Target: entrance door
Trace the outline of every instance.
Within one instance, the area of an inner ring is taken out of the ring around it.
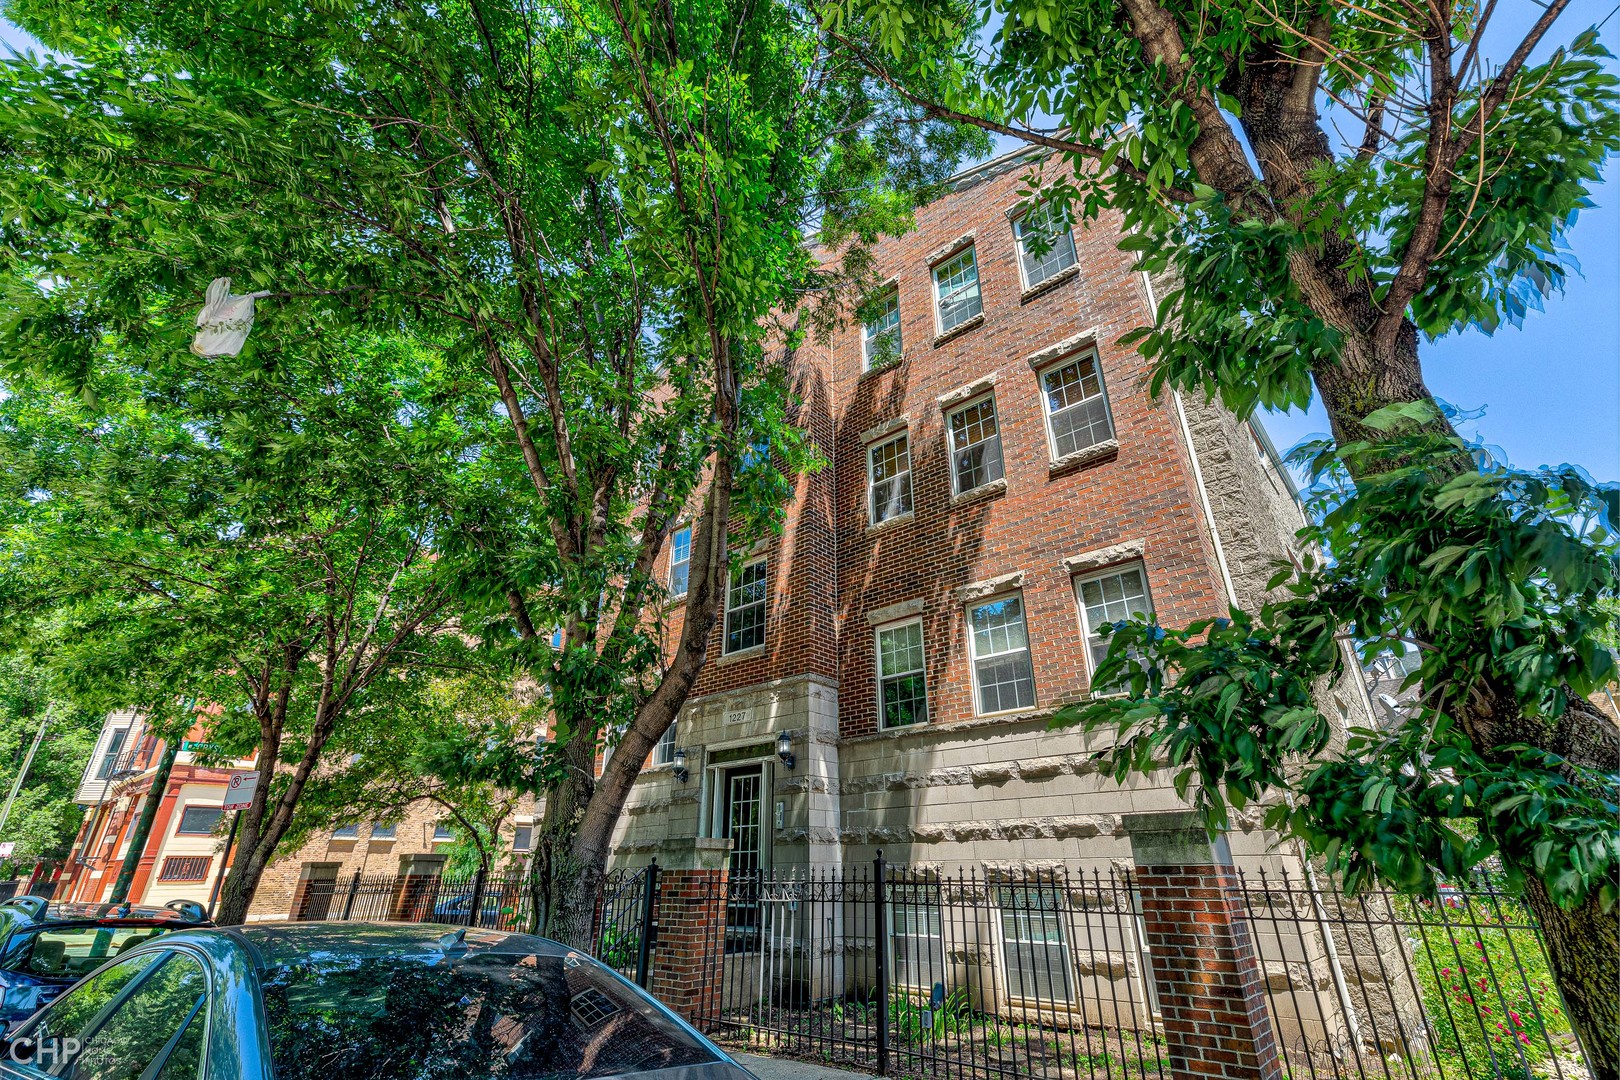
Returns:
[[[740,940],[750,940],[757,934],[760,922],[762,820],[761,811],[763,768],[759,763],[725,771],[722,775],[722,836],[731,841],[728,916],[728,946],[735,948]]]
[[[761,869],[761,810],[762,766],[755,764],[725,772],[724,817],[722,835],[732,841],[730,856],[730,874],[733,879],[743,876],[756,877]]]

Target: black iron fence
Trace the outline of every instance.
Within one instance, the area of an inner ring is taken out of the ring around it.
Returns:
[[[1397,1080],[1479,1080],[1483,1078],[1582,1080],[1590,1075],[1554,984],[1539,931],[1530,910],[1487,877],[1443,890],[1434,903],[1377,891],[1347,898],[1297,875],[1254,873],[1239,878],[1286,1066],[1291,1077]]]
[[[343,878],[304,881],[294,901],[291,917],[300,920],[348,920],[438,922],[456,925],[474,925],[488,929],[520,930],[526,927],[530,895],[524,876],[478,875],[363,875],[358,872]]]
[[[1127,871],[958,872],[878,863],[836,873],[761,873],[714,885],[726,914],[705,950],[712,993],[700,999],[696,1022],[724,1045],[908,1077],[939,1076],[972,1080],[1170,1077],[1171,1069],[1133,877]],[[1351,899],[1294,877],[1255,873],[1237,876],[1287,1077],[1356,1080],[1584,1080],[1589,1074],[1559,1003],[1538,931],[1527,909],[1485,881],[1447,890],[1438,903],[1426,904],[1379,892]]]
[[[886,866],[879,860],[867,868],[835,874],[762,874],[733,880],[725,889],[726,922],[708,951],[714,992],[704,1000],[700,1025],[718,1040],[740,1048],[803,1057],[903,1076],[997,1077],[1169,1077],[1169,1060],[1156,1011],[1130,878],[1116,873],[941,873],[928,869]]]

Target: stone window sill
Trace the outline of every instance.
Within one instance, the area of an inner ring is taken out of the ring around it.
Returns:
[[[1002,477],[964,492],[952,496],[950,504],[953,508],[982,500],[986,500],[998,497],[1004,494],[1008,488],[1006,478]]]
[[[914,511],[906,511],[880,522],[868,525],[865,530],[866,535],[870,536],[887,530],[900,524],[911,522],[915,517]]]
[[[768,645],[762,644],[729,653],[723,652],[717,662],[723,664],[765,655]]]
[[[1053,461],[1049,466],[1049,476],[1053,477],[1116,456],[1120,447],[1117,439],[1110,439],[1071,453]]]
[[[1037,284],[1023,290],[1020,296],[1020,303],[1025,304],[1058,286],[1078,276],[1080,268],[1078,262]]]
[[[903,352],[901,355],[880,364],[864,367],[860,375],[861,379],[893,371],[902,366],[910,358]]]
[[[982,325],[984,321],[984,314],[981,312],[954,327],[950,330],[937,335],[933,341],[933,346],[937,348],[950,341]]]

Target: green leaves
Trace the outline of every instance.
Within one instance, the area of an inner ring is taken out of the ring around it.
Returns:
[[[1390,406],[1366,418],[1386,439],[1315,450],[1314,523],[1299,533],[1307,549],[1325,550],[1330,562],[1280,570],[1270,587],[1285,594],[1253,618],[1240,612],[1173,632],[1143,621],[1117,625],[1097,684],[1128,687],[1123,696],[1068,707],[1058,720],[1116,732],[1117,742],[1098,756],[1112,777],[1168,769],[1213,830],[1229,825],[1230,809],[1266,800],[1268,826],[1298,837],[1353,889],[1375,880],[1430,896],[1440,876],[1458,877],[1492,857],[1512,876],[1535,874],[1561,903],[1616,902],[1613,876],[1620,863],[1620,774],[1595,772],[1531,742],[1567,738],[1568,724],[1583,722],[1575,697],[1616,678],[1614,659],[1602,644],[1613,632],[1613,599],[1620,584],[1620,543],[1592,523],[1596,488],[1576,469],[1514,471],[1431,427],[1437,410],[1418,402]],[[1361,675],[1345,665],[1337,633],[1346,628],[1365,661],[1419,640],[1421,661],[1407,684],[1422,691],[1381,727],[1351,730],[1341,745],[1314,703],[1313,682]],[[1496,727],[1477,720],[1481,697],[1504,687],[1515,697],[1489,706]],[[1480,468],[1458,471],[1458,459],[1480,461]]]

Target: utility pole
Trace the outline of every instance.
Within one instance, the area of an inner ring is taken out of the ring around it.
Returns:
[[[182,739],[165,739],[165,749],[153,778],[134,831],[118,877],[108,899],[108,903],[121,903],[127,899],[136,869],[144,851],[157,810],[165,795],[168,779],[178,754]]]
[[[50,719],[49,709],[43,717],[12,786],[3,807],[0,811],[0,834],[3,831],[15,801],[26,778],[44,735]]]

